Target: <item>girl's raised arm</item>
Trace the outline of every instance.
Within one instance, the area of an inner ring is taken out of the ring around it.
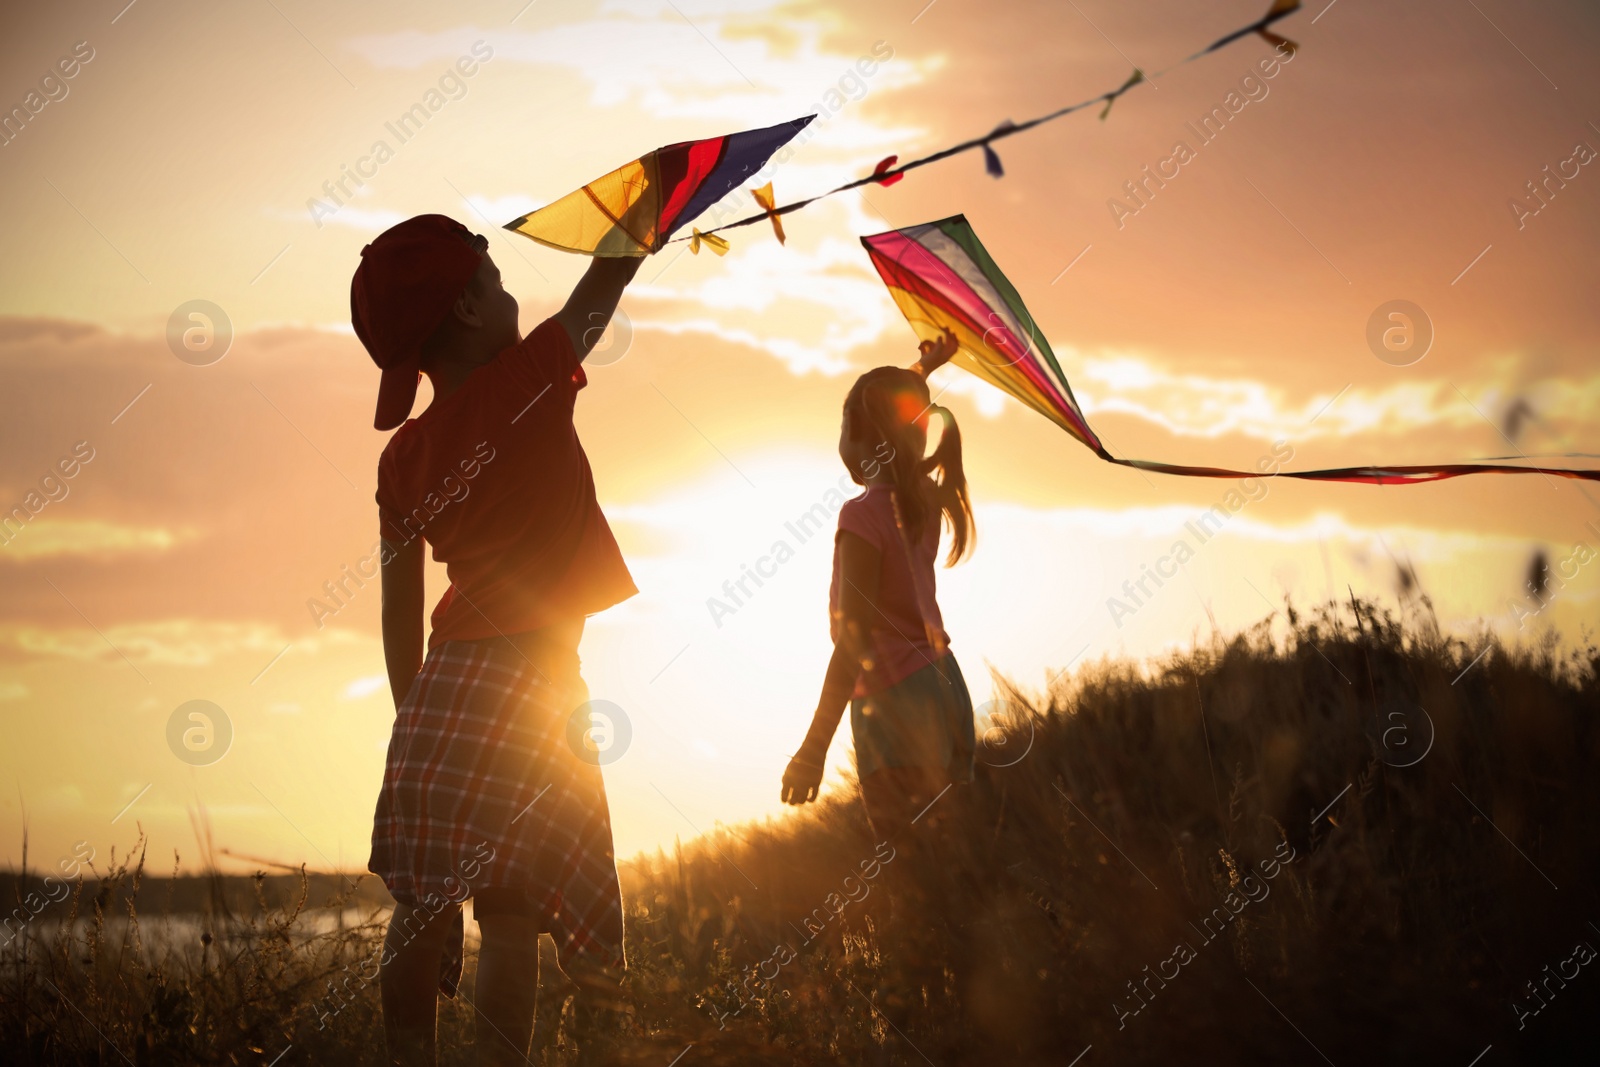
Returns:
[[[922,341],[919,345],[920,359],[908,369],[920,375],[925,379],[935,370],[946,363],[959,350],[959,344],[952,330],[944,328],[939,339]]]

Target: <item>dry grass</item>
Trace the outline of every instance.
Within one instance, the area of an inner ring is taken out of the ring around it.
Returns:
[[[1600,947],[1597,742],[1600,651],[1543,645],[1483,648],[1441,638],[1425,613],[1401,621],[1360,603],[1267,621],[1251,632],[1157,664],[1100,663],[1037,698],[1019,692],[1005,745],[987,748],[975,786],[951,797],[919,847],[939,862],[919,902],[898,901],[897,923],[883,925],[885,888],[916,861],[907,849],[881,868],[865,902],[843,900],[875,848],[853,796],[834,794],[799,818],[748,826],[623,865],[633,992],[641,1029],[625,1062],[665,1065],[692,1043],[681,1063],[1060,1063],[1154,1063],[1460,1063],[1537,1063],[1593,1059],[1600,967],[1550,980],[1580,941]],[[380,1063],[382,1047],[376,988],[353,979],[347,1007],[319,1023],[317,1001],[373,954],[383,918],[369,888],[257,879],[250,894],[214,877],[198,916],[175,914],[150,892],[139,852],[90,879],[0,953],[0,1061],[23,1064],[272,1063]],[[442,1062],[468,1063],[472,1009],[460,999],[440,1009]],[[565,988],[548,967],[535,1046],[562,1040]],[[1428,724],[1389,713],[1414,704],[1426,709],[1434,737],[1420,761]],[[1549,1006],[1519,1023],[1513,1001],[1533,1009],[1532,980]],[[805,916],[824,933],[805,940]]]

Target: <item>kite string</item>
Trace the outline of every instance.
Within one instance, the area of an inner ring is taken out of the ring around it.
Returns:
[[[1148,75],[1139,69],[1119,87],[1020,123],[1003,123],[986,135],[972,139],[883,171],[878,171],[814,196],[768,210],[701,232],[702,236],[754,224],[801,209],[824,198],[872,184],[881,184],[908,171],[978,148],[985,148],[994,142],[1103,102],[1108,105],[1139,84],[1157,79],[1172,71],[1253,33],[1265,34],[1267,27],[1299,9],[1299,0],[1278,0],[1265,16],[1218,39],[1208,46],[1163,69]],[[668,243],[687,241],[692,237],[671,238]]]

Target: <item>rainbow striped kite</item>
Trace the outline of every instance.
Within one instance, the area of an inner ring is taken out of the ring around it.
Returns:
[[[1259,473],[1112,457],[1088,424],[1057,359],[1015,289],[989,255],[963,215],[957,216],[860,238],[876,268],[919,340],[936,340],[946,328],[955,334],[960,348],[951,360],[1056,423],[1106,461],[1151,472],[1200,477],[1234,478],[1257,477]],[[1600,481],[1600,470],[1505,465],[1475,462],[1426,466],[1357,467],[1278,473],[1276,477],[1375,484],[1413,484],[1477,473],[1536,473]]]
[[[634,256],[657,251],[678,230],[759,171],[770,157],[816,117],[807,116],[774,126],[662,147],[503,227],[554,248],[594,256]],[[727,248],[723,240],[696,232],[696,244],[705,239],[719,253]]]

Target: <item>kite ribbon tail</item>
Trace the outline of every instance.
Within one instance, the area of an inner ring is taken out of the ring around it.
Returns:
[[[1151,461],[1116,458],[1107,454],[1100,457],[1112,463],[1140,470],[1177,476],[1237,479],[1278,477],[1300,480],[1344,482],[1384,485],[1420,484],[1474,474],[1486,473],[1551,475],[1582,480],[1600,481],[1600,469],[1562,468],[1474,463],[1431,465],[1367,466],[1269,473],[1261,471],[1241,471],[1224,468],[1180,465]]]

